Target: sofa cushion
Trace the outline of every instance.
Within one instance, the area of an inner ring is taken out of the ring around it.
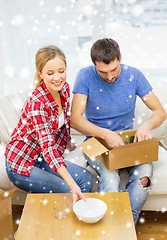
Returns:
[[[0,99],[0,139],[5,143],[7,143],[13,130],[16,126],[20,115],[21,108],[22,108],[28,94],[24,93],[20,93],[16,94],[4,97]]]
[[[152,111],[145,106],[145,105],[140,98],[137,98],[135,112],[135,118],[134,125],[134,129],[137,129],[141,124],[141,123],[145,121],[151,117]],[[153,137],[158,137],[167,135],[167,119],[157,128],[152,130],[152,133]]]
[[[167,152],[164,148],[160,147],[159,148],[159,152],[158,161],[154,162],[153,165],[154,168],[152,181],[153,185],[151,190],[151,194],[167,194],[167,184],[166,186],[167,178],[166,170],[167,168]]]
[[[0,146],[0,188],[6,190],[7,190],[15,188],[15,187],[9,179],[6,172],[5,159],[4,153],[5,151],[5,144],[1,143]]]
[[[79,147],[75,147],[77,148],[75,150],[70,152],[71,151],[65,150],[65,153],[63,155],[64,159],[71,162],[76,164],[82,167],[86,168],[87,166],[87,165],[84,155],[82,151]]]

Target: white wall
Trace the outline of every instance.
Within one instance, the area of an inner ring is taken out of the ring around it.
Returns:
[[[123,57],[122,62],[139,68],[145,72],[149,79],[150,77],[160,84],[166,83],[167,76],[166,72],[167,66],[166,58],[167,54],[166,41],[167,43],[167,26],[151,26],[135,28],[131,23],[122,22],[118,19],[109,23],[109,18],[112,13],[109,8],[113,1],[103,0],[96,0],[92,1],[86,0],[27,0],[0,0],[0,92],[0,96],[17,92],[23,89],[32,89],[32,85],[35,72],[35,68],[34,57],[37,50],[44,45],[54,44],[60,47],[65,53],[67,60],[68,81],[72,89],[76,74],[81,67],[91,64],[90,55],[90,49],[93,41],[98,38],[105,37],[111,37],[118,41]],[[87,37],[91,38],[79,48],[78,41],[78,37]]]

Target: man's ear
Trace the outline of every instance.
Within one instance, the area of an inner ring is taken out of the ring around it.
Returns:
[[[120,61],[121,63],[122,59],[122,55],[120,54],[119,62]]]

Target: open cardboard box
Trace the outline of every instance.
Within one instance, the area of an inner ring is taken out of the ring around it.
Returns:
[[[10,240],[14,240],[13,227],[12,211],[11,202],[11,195],[14,193],[15,189],[13,189],[9,191],[4,191],[0,189],[0,240],[6,239]]]
[[[118,133],[122,138],[124,142],[129,143],[122,146],[119,146],[110,150],[107,145],[105,141],[102,139],[93,137],[91,138],[79,145],[79,148],[91,159],[95,158],[96,157],[110,170],[118,169],[131,166],[148,163],[149,162],[157,161],[158,159],[159,142],[163,137],[156,138],[152,138],[152,139],[134,143],[130,143],[130,138],[134,136],[136,132],[136,130],[132,129],[134,130],[129,130],[117,131],[117,135]]]

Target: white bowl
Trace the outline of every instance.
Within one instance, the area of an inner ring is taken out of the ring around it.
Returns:
[[[79,219],[80,220],[84,222],[90,223],[94,223],[98,221],[103,217],[106,212],[107,208],[107,206],[105,202],[99,199],[95,198],[87,198],[87,201],[80,200],[75,203],[73,207],[73,210],[76,215]]]

